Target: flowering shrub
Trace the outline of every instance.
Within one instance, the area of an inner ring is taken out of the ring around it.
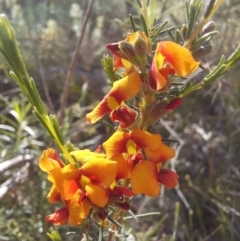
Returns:
[[[59,149],[59,153],[55,150],[50,148],[44,151],[39,161],[40,169],[47,173],[47,177],[52,186],[47,197],[48,201],[53,204],[57,203],[61,206],[53,213],[47,216],[46,220],[56,225],[80,225],[88,241],[91,234],[88,229],[90,223],[93,222],[106,229],[111,228],[107,240],[119,240],[120,233],[124,212],[131,209],[130,203],[133,197],[139,194],[153,197],[161,194],[161,185],[171,189],[177,186],[179,176],[174,171],[164,168],[164,164],[176,155],[174,149],[164,143],[161,136],[151,132],[152,126],[180,105],[183,97],[190,93],[201,88],[222,75],[240,59],[240,47],[227,60],[223,57],[216,68],[201,81],[197,83],[193,81],[188,82],[188,76],[200,68],[204,68],[201,63],[201,58],[210,52],[212,47],[212,37],[217,33],[213,31],[215,26],[209,19],[219,6],[222,1],[210,1],[209,5],[202,21],[198,22],[198,15],[202,4],[200,0],[186,2],[186,10],[188,23],[175,31],[175,37],[168,29],[164,31],[165,24],[160,25],[155,22],[150,26],[147,11],[148,2],[137,0],[142,12],[140,16],[142,27],[136,27],[131,15],[130,20],[132,28],[123,41],[107,44],[107,49],[111,51],[112,57],[105,55],[102,61],[104,69],[110,81],[111,88],[108,94],[104,96],[102,100],[85,118],[91,125],[101,120],[106,115],[110,117],[114,133],[94,151],[88,150],[80,150],[76,147],[69,147],[64,140],[56,117],[48,114],[40,98],[34,83],[27,73],[17,46],[14,33],[6,17],[1,15],[0,22],[0,51],[11,67],[10,75],[18,84],[31,103],[35,114],[55,141]],[[163,32],[168,32],[172,39],[167,41],[157,41]],[[52,240],[57,240],[53,233],[49,235]],[[106,219],[112,221],[106,225]],[[103,239],[99,231],[99,240]]]

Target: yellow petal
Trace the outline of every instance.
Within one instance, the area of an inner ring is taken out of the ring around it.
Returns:
[[[145,41],[147,48],[147,52],[151,51],[150,50],[150,41],[149,39],[143,31],[136,31],[138,32],[130,33],[128,34],[125,40],[133,45],[134,45],[134,44],[139,37],[143,39]]]
[[[83,150],[77,150],[70,152],[70,155],[74,157],[75,160],[79,161],[82,165],[90,160],[94,158],[105,158],[106,155],[102,153],[93,152],[87,149]]]
[[[43,152],[41,157],[39,161],[39,166],[41,170],[45,172],[49,172],[55,168],[58,168],[62,166],[59,164],[62,164],[54,149],[49,148]]]
[[[134,169],[131,175],[130,181],[132,189],[135,194],[143,194],[151,196],[155,196],[159,195],[160,191],[160,187],[157,178],[158,173],[157,170],[156,164],[153,163],[148,161],[144,161],[142,162],[137,164]]]
[[[122,155],[116,155],[118,156],[114,156],[112,159],[117,162],[118,165],[116,178],[117,180],[122,179],[126,179],[130,178],[130,175],[132,171],[131,167],[130,167],[125,159]]]
[[[180,45],[170,41],[164,41],[159,43],[158,43],[156,51],[158,53],[160,53],[165,57],[164,62],[166,63],[170,63],[173,68],[175,71],[177,76],[184,77],[192,73],[199,67],[200,63],[200,62],[195,61],[191,53],[187,48],[183,47]]]
[[[105,114],[106,116],[106,114],[111,112],[111,110],[108,105],[107,102],[107,100],[109,96],[108,94],[107,96],[105,96],[103,100],[89,113],[86,116],[87,121],[92,124],[93,124],[103,117]]]
[[[126,101],[130,99],[135,96],[140,91],[141,85],[141,79],[139,74],[135,71],[134,71],[130,73],[130,74],[123,78],[119,80],[114,82],[113,87],[110,92],[109,95],[109,96],[113,96],[117,101],[119,103],[123,102],[121,101]]]
[[[103,186],[110,186],[115,179],[117,174],[117,168],[118,166],[116,162],[102,158],[96,158],[98,159],[93,159],[85,164],[81,167],[82,173],[82,174],[90,179],[92,183]]]
[[[136,143],[138,147],[144,149],[144,151],[149,161],[155,162],[157,163],[166,161],[174,157],[175,153],[174,149],[165,145],[161,140],[161,136],[158,134],[151,134],[151,133],[136,129],[133,129],[129,134],[131,139],[133,139]]]
[[[129,139],[128,133],[123,131],[116,131],[107,141],[103,143],[103,147],[106,152],[106,157],[109,159],[111,159],[113,156],[120,155],[127,152],[127,148],[126,144]]]
[[[119,80],[114,82],[113,86],[108,95],[106,95],[102,101],[94,108],[94,110],[86,115],[87,120],[92,124],[99,120],[101,118],[106,114],[117,108],[121,105],[123,101],[127,101],[128,100],[135,96],[139,91],[141,87],[141,79],[139,74],[135,71],[134,71],[130,73],[130,74],[123,78]]]
[[[84,199],[85,200],[80,201],[80,197],[82,193],[78,190],[68,203],[69,215],[68,224],[71,225],[77,225],[81,224],[84,219],[88,216],[90,210],[90,206],[88,200]]]
[[[80,180],[80,171],[74,167],[69,167],[70,165],[67,166],[67,168],[63,169],[57,168],[59,169],[54,169],[51,173],[52,179],[55,186],[56,186],[60,193],[63,200],[68,200],[72,198],[72,197],[79,188],[81,188],[79,183],[78,180]]]
[[[48,201],[51,203],[55,203],[61,200],[61,196],[60,193],[55,185],[52,185],[52,187],[50,191],[47,196]]]
[[[109,193],[107,190],[100,186],[96,185],[95,185],[91,183],[91,184],[86,185],[85,190],[87,194],[87,196],[92,202],[94,204],[99,207],[103,207],[107,204]]]

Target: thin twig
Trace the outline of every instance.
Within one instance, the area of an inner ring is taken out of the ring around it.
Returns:
[[[208,240],[216,233],[221,229],[222,225],[219,225],[216,229],[211,232],[208,236],[201,240],[202,241],[207,241]]]
[[[174,158],[172,158],[171,163],[171,170],[175,171],[175,168],[176,162],[178,158],[180,152],[182,148],[185,144],[185,142],[176,131],[172,128],[170,126],[167,122],[162,119],[161,118],[160,122],[166,129],[170,134],[170,138],[171,137],[175,138],[178,142],[179,144],[174,147],[176,153]],[[176,191],[178,195],[184,204],[186,208],[187,208],[190,215],[194,214],[193,213],[193,211],[190,205],[180,188],[178,183],[178,185],[175,188]],[[164,203],[161,200],[160,198],[160,203]],[[163,198],[163,195],[159,197],[162,198]]]
[[[63,90],[63,96],[62,94],[60,109],[58,115],[59,123],[61,124],[63,120],[64,116],[64,112],[69,94],[70,86],[76,66],[77,60],[83,40],[85,33],[86,28],[88,20],[89,20],[90,14],[94,0],[90,0],[87,7],[86,11],[84,11],[85,13],[84,18],[82,22],[82,27],[80,32],[81,34],[78,41],[76,48],[74,52],[67,75]]]

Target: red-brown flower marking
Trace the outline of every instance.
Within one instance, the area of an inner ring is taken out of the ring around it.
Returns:
[[[114,82],[113,86],[109,93],[104,98],[94,109],[93,111],[86,115],[87,120],[91,123],[91,124],[96,122],[100,119],[106,114],[116,109],[122,105],[124,101],[127,101],[133,97],[140,91],[141,85],[141,80],[140,75],[136,72],[134,71],[122,79],[118,80],[119,81]]]
[[[155,86],[151,86],[156,90],[160,90],[164,89],[167,85],[167,79],[170,74],[174,74],[180,77],[184,77],[194,72],[199,66],[200,62],[196,62],[192,56],[191,52],[186,48],[179,45],[173,42],[168,41],[164,41],[158,43],[152,64],[150,70],[151,76],[155,82]],[[151,84],[154,85],[154,83]]]

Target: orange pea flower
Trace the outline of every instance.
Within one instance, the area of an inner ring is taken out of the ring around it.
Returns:
[[[129,132],[117,131],[102,145],[106,152],[107,157],[117,161],[118,165],[118,170],[117,179],[126,178],[130,178],[130,181],[132,189],[135,194],[142,193],[151,196],[157,196],[160,192],[160,188],[159,183],[168,184],[165,186],[173,187],[176,183],[177,174],[176,176],[170,174],[163,176],[161,170],[161,163],[168,160],[176,154],[173,149],[167,146],[162,143],[160,135],[156,134],[151,134],[141,130],[135,129]],[[145,160],[145,155],[146,157],[149,160]]]
[[[129,155],[136,154],[139,150],[143,150],[148,160],[157,163],[163,162],[168,160],[175,156],[175,150],[171,148],[162,143],[160,135],[156,134],[152,134],[148,132],[141,130],[137,129],[133,129],[133,130],[129,132],[121,131],[116,131],[107,141],[103,143],[103,147],[106,152],[106,157],[110,159],[115,156],[117,156],[125,153]]]
[[[62,199],[66,200],[70,200],[75,193],[78,189],[82,190],[85,196],[90,199],[92,203],[100,207],[105,206],[108,200],[108,193],[106,187],[110,186],[115,179],[117,172],[117,163],[103,158],[93,159],[94,160],[89,161],[80,168],[77,169],[69,165],[60,170],[60,168],[52,170],[51,174],[53,182],[58,189],[61,194]]]
[[[94,109],[94,110],[86,115],[87,120],[91,123],[91,124],[96,122],[106,114],[116,109],[122,105],[123,105],[123,102],[128,100],[135,96],[140,90],[141,86],[141,80],[140,75],[136,72],[134,71],[125,77],[115,82],[114,83],[112,88],[109,93],[104,98]]]
[[[82,150],[74,151],[70,153],[76,161],[76,165],[79,165],[80,167],[70,164],[64,166],[60,159],[52,148],[44,151],[39,163],[42,170],[48,172],[48,178],[53,184],[53,185],[48,195],[49,202],[53,203],[60,201],[64,206],[52,214],[46,217],[47,221],[52,222],[56,225],[60,225],[68,221],[68,225],[79,225],[87,216],[92,206],[97,206],[101,208],[107,204],[109,196],[109,187],[115,180],[117,172],[117,162],[105,159],[105,154],[98,153],[87,150]]]
[[[80,196],[81,192],[78,183],[73,178],[77,179],[81,175],[80,171],[72,165],[63,166],[64,165],[56,153],[53,149],[49,149],[44,151],[40,159],[39,164],[40,168],[44,171],[49,173],[48,178],[53,184],[51,189],[47,197],[49,202],[53,203],[61,201],[64,206],[56,211],[52,214],[47,216],[46,220],[55,224],[56,225],[63,225],[67,220],[69,225],[76,225],[80,224],[89,213],[89,205],[87,200],[80,200]],[[62,182],[62,185],[59,186],[55,180],[53,175],[60,171],[64,173],[66,177]]]
[[[79,168],[77,168],[70,164],[61,168],[54,168],[49,174],[49,180],[53,182],[54,185],[60,194],[61,200],[65,207],[48,216],[47,217],[47,221],[52,222],[57,225],[61,225],[68,220],[68,224],[73,225],[79,225],[87,216],[93,204],[101,208],[107,204],[109,196],[109,186],[114,182],[117,172],[117,163],[101,157],[101,154],[95,153]],[[83,153],[78,154],[76,150],[73,154],[73,156],[81,158]],[[86,150],[82,152],[86,152]]]
[[[167,85],[167,79],[170,74],[174,74],[180,77],[184,77],[194,72],[199,66],[200,62],[196,62],[192,56],[191,52],[186,48],[179,45],[173,42],[168,41],[158,42],[154,58],[151,67],[150,72],[153,79],[151,82],[151,86],[156,90],[160,90],[164,89]]]

